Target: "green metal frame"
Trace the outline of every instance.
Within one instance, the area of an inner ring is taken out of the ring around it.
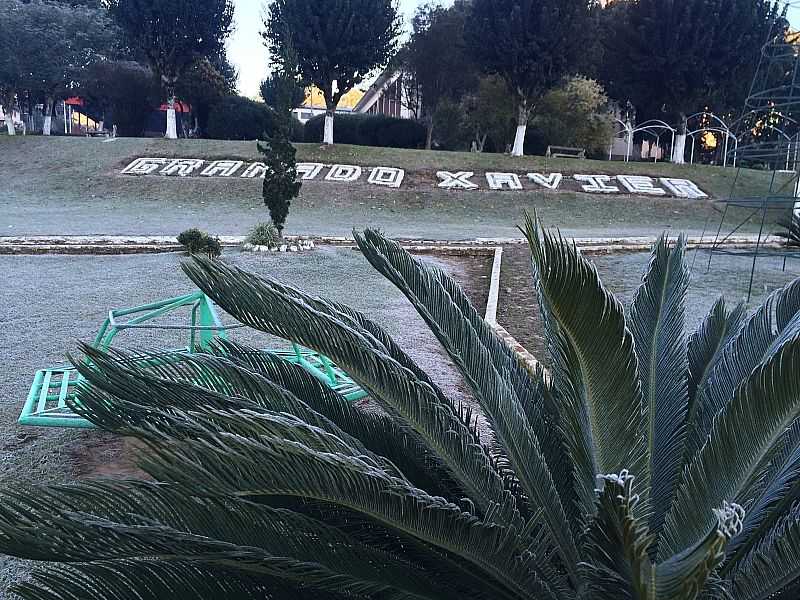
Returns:
[[[128,329],[171,329],[188,331],[187,347],[166,351],[165,360],[180,353],[191,353],[207,348],[213,339],[227,339],[227,331],[242,327],[242,325],[224,325],[219,318],[209,298],[198,290],[193,293],[136,307],[110,311],[93,342],[94,347],[105,350],[110,348],[114,339],[119,333]],[[75,413],[69,408],[67,400],[73,400],[76,388],[82,378],[72,365],[39,370],[36,374],[19,418],[19,423],[30,426],[82,428],[94,428],[93,424]],[[368,396],[366,392],[328,358],[292,343],[290,349],[264,350],[278,355],[286,361],[299,365],[330,388],[338,392],[347,400],[352,402]],[[153,320],[186,306],[191,307],[189,325],[153,325]]]

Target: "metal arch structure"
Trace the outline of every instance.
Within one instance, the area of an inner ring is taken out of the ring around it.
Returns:
[[[657,131],[668,131],[671,135],[670,149],[674,147],[676,132],[677,134],[677,129],[671,126],[663,120],[652,119],[642,123],[635,128],[630,130],[630,135],[629,139],[632,145],[633,136],[637,133],[645,133],[653,136],[656,140],[657,147],[660,147],[660,143],[661,133],[654,133]]]
[[[630,121],[623,121],[621,118],[614,117],[615,124],[622,126],[622,130],[615,133],[612,138],[612,142],[609,148],[609,160],[612,160],[614,140],[618,139],[620,134],[624,134],[624,137],[626,146],[626,150],[624,162],[629,162],[632,151],[633,139],[633,127]]]
[[[703,111],[694,114],[687,117],[687,123],[698,118],[707,118],[714,121],[715,125],[700,127],[696,129],[687,131],[687,137],[692,140],[692,145],[690,159],[690,164],[694,164],[695,151],[696,147],[696,137],[701,134],[708,132],[721,134],[725,136],[725,140],[722,154],[723,160],[723,168],[728,167],[729,147],[731,140],[734,142],[734,151],[732,155],[732,166],[736,168],[736,159],[739,142],[738,137],[732,133],[731,127],[720,117],[713,112]]]
[[[800,209],[800,177],[797,158],[800,145],[800,128],[793,115],[800,115],[800,39],[789,37],[783,18],[774,22],[760,55],[748,96],[739,119],[732,124],[737,141],[736,147],[728,152],[736,163],[737,173],[728,198],[715,203],[721,214],[708,260],[709,271],[715,254],[735,254],[751,258],[751,262],[747,300],[751,299],[759,259],[766,254],[765,243],[777,221]],[[742,251],[727,251],[721,247],[724,242],[751,222],[758,223],[758,233],[753,249]],[[760,192],[754,193],[751,186],[744,188],[740,170],[747,167],[771,171],[768,182]],[[787,237],[785,244],[775,248],[770,255],[783,257],[785,269],[788,258],[800,258],[800,246],[791,246]],[[800,7],[800,0],[785,3],[786,7]]]

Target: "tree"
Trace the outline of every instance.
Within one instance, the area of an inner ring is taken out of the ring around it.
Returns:
[[[9,136],[15,134],[11,116],[16,105],[18,95],[31,89],[40,90],[42,83],[42,69],[46,68],[51,57],[51,48],[59,46],[61,39],[67,35],[59,26],[39,28],[39,18],[46,18],[48,11],[46,6],[38,3],[26,3],[16,0],[0,0],[0,89],[3,93],[2,104],[7,115],[6,124]]]
[[[176,88],[177,95],[189,102],[191,106],[194,119],[194,130],[196,136],[206,132],[212,107],[227,95],[233,94],[235,90],[230,87],[230,82],[217,69],[208,58],[197,58],[188,68]]]
[[[133,61],[118,60],[94,63],[87,71],[80,93],[86,96],[88,100],[101,106],[104,111],[110,113],[113,123],[117,128],[118,135],[128,137],[140,137],[144,132],[147,121],[153,108],[158,105],[160,94],[159,82],[150,68]]]
[[[269,6],[263,37],[274,59],[281,63],[287,55],[284,48],[288,46],[294,49],[297,71],[305,83],[313,84],[322,91],[326,104],[326,115],[323,142],[332,145],[334,115],[340,99],[355,86],[362,82],[370,72],[387,64],[395,51],[401,26],[393,0],[328,0],[321,2],[314,0],[274,0]],[[292,72],[296,65],[282,65],[284,72]]]
[[[535,107],[535,103],[542,94],[553,87],[565,76],[569,74],[582,62],[588,33],[589,3],[585,0],[475,0],[466,28],[467,39],[477,61],[487,72],[501,76],[515,94],[517,113],[517,128],[512,155],[523,156],[527,125]]]
[[[271,219],[281,237],[289,211],[291,201],[299,195],[301,184],[297,179],[296,160],[296,150],[289,140],[289,132],[287,128],[279,125],[271,136],[266,136],[258,145],[258,150],[264,155],[265,173],[262,191],[264,202],[269,210]]]
[[[503,152],[512,138],[514,126],[516,122],[516,115],[512,105],[508,102],[509,90],[505,80],[495,74],[481,77],[477,89],[463,97],[461,103],[465,124],[471,131],[476,152],[484,152],[488,141],[496,152]]]
[[[79,386],[73,409],[105,430],[139,439],[148,480],[80,481],[70,485],[6,485],[0,493],[0,553],[53,563],[16,588],[25,599],[62,598],[160,600],[164,598],[396,598],[442,600],[663,600],[796,598],[800,582],[800,509],[797,504],[800,431],[800,279],[779,291],[749,317],[719,300],[695,334],[685,333],[688,274],[685,238],[658,241],[643,281],[628,310],[603,286],[592,263],[571,243],[529,221],[526,226],[545,335],[552,355],[551,372],[524,366],[513,349],[498,337],[450,276],[371,230],[355,236],[365,258],[409,298],[471,388],[480,418],[446,393],[379,325],[351,308],[218,261],[195,258],[182,266],[192,282],[232,317],[267,334],[285,338],[329,357],[367,391],[381,411],[350,404],[322,380],[276,355],[222,340],[198,354],[103,352],[89,347],[73,363],[89,384]]]
[[[279,72],[271,73],[260,85],[260,94],[265,103],[275,110],[286,110],[290,111],[302,105],[305,100],[305,88],[294,80]]]
[[[534,136],[529,136],[529,144],[533,141],[537,146],[536,151],[543,153],[548,145],[564,145],[583,148],[591,155],[607,155],[609,141],[613,135],[612,116],[608,109],[608,98],[602,86],[594,80],[579,76],[568,78],[561,84],[543,96],[531,124]]]
[[[468,8],[465,2],[459,1],[449,8],[444,8],[438,5],[427,4],[419,8],[413,22],[413,32],[404,54],[406,70],[413,74],[413,80],[422,99],[422,115],[427,128],[426,148],[430,150],[433,136],[435,116],[440,109],[443,102],[455,103],[467,92],[477,86],[478,74],[469,54],[464,39],[464,29]]]
[[[38,14],[29,15],[38,30],[46,30],[52,40],[48,45],[48,59],[38,63],[35,73],[36,83],[32,91],[42,98],[44,106],[44,116],[43,135],[50,135],[55,102],[76,91],[88,75],[88,71],[93,64],[110,59],[115,55],[119,33],[105,10],[98,8],[44,3],[40,4],[32,3],[31,8],[38,7]]]
[[[760,50],[776,20],[780,18],[778,6],[770,0],[639,0],[635,1],[624,0],[611,6],[605,20],[603,78],[615,98],[632,100],[639,113],[677,120],[678,128],[672,155],[673,162],[683,164],[684,158],[688,115],[709,106],[722,113],[732,109],[741,109],[758,62]]]
[[[224,49],[224,43],[232,28],[233,6],[230,0],[108,0],[112,13],[123,30],[130,46],[143,54],[162,84],[168,104],[166,138],[177,139],[177,128],[174,108],[178,83],[188,67],[198,58],[220,56]]]

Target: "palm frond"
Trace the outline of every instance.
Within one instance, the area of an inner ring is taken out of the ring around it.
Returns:
[[[441,393],[386,354],[368,331],[356,328],[356,323],[350,318],[341,318],[315,309],[297,293],[283,291],[286,287],[270,279],[260,278],[221,263],[196,258],[182,266],[192,281],[226,311],[245,324],[311,348],[329,357],[348,372],[351,376],[392,414],[415,431],[434,455],[438,456],[452,477],[481,512],[492,511],[495,519],[510,525],[519,519],[510,495],[503,488],[503,482],[470,427],[462,421],[451,403],[442,398]]]
[[[82,563],[87,555],[98,561],[149,559],[165,562],[183,561],[190,557],[210,566],[242,571],[256,577],[264,575],[327,591],[361,594],[386,593],[400,597],[437,597],[440,593],[423,572],[398,556],[370,548],[342,532],[316,520],[290,511],[255,504],[238,499],[192,497],[182,488],[149,483],[111,481],[68,486],[21,490],[3,494],[0,512],[0,544],[7,545],[16,555],[38,560],[54,552],[62,561]]]
[[[560,427],[565,433],[567,445],[575,463],[578,494],[582,514],[591,514],[594,503],[594,479],[597,474],[619,472],[625,469],[635,472],[646,471],[641,432],[642,398],[632,335],[626,326],[623,307],[602,285],[593,265],[580,255],[574,246],[570,246],[543,229],[528,216],[525,232],[531,248],[540,306],[554,368],[554,390],[561,409]],[[646,473],[642,485],[648,489]]]
[[[786,600],[797,597],[796,593],[800,588],[800,510],[796,509],[758,549],[757,553],[733,577],[733,589],[736,600],[766,600],[772,598],[780,598]]]
[[[206,565],[195,561],[158,562],[151,560],[122,559],[113,561],[99,561],[88,564],[74,565],[62,565],[43,569],[35,572],[31,581],[17,585],[11,590],[24,600],[162,600],[169,598],[203,600],[263,600],[267,598],[278,600],[302,600],[339,598],[343,596],[314,589],[313,594],[302,590],[287,588],[282,580],[265,577],[249,577],[237,571]]]
[[[594,560],[583,564],[586,584],[582,596],[588,600],[595,598],[613,598],[617,600],[635,600],[652,597],[654,569],[648,555],[648,550],[655,537],[649,533],[646,523],[633,514],[638,497],[633,491],[634,477],[625,471],[618,475],[599,476],[600,487],[595,514],[587,529],[584,548]]]
[[[697,391],[687,438],[687,462],[697,455],[711,430],[714,419],[731,399],[739,386],[774,351],[773,344],[786,330],[791,336],[797,328],[787,329],[795,315],[800,314],[800,279],[770,295],[765,303],[750,316],[723,350],[707,377],[703,386]]]
[[[695,457],[686,467],[677,489],[674,502],[667,516],[664,533],[658,550],[662,559],[684,550],[702,538],[713,522],[714,516],[697,507],[721,506],[725,501],[737,498],[765,456],[769,454],[786,429],[800,416],[800,380],[796,375],[800,366],[800,332],[763,363],[759,365],[735,393],[733,400],[725,405],[714,421],[707,440]]]
[[[381,526],[453,554],[472,564],[473,569],[490,569],[484,578],[503,580],[500,575],[512,565],[512,583],[523,589],[531,585],[546,598],[551,594],[539,575],[550,576],[548,572],[535,563],[533,554],[525,554],[524,531],[511,530],[480,521],[455,505],[412,486],[377,459],[348,446],[341,438],[283,413],[245,411],[236,407],[220,408],[209,404],[194,410],[173,411],[171,402],[159,409],[156,399],[165,395],[156,387],[154,398],[148,402],[148,416],[127,432],[149,442],[149,453],[142,462],[142,468],[157,480],[189,485],[200,476],[208,495],[244,498],[281,497],[285,496],[326,503],[353,511]],[[93,391],[93,387],[80,390],[78,401],[89,414],[100,414],[109,409],[109,399]],[[161,382],[170,394],[199,393],[184,384],[173,383],[174,389]],[[132,411],[118,396],[112,409],[124,413]],[[502,589],[509,595],[508,587],[495,582]],[[198,388],[203,395],[212,393]],[[135,401],[139,390],[133,390]]]
[[[510,466],[531,504],[531,512],[541,511],[552,538],[557,544],[566,568],[572,570],[577,562],[577,550],[567,518],[538,437],[526,415],[519,397],[509,381],[512,371],[519,378],[523,368],[507,347],[503,350],[498,350],[503,344],[469,303],[448,275],[412,257],[397,244],[368,230],[363,235],[355,235],[359,247],[374,267],[396,285],[408,298],[429,326],[465,377],[500,443]],[[525,372],[525,390],[529,393],[537,390],[532,378]],[[525,398],[532,406],[543,405],[547,400],[543,395],[539,398]],[[538,419],[539,427],[547,424]]]
[[[738,505],[725,503],[722,508],[711,511],[714,518],[708,532],[696,543],[691,547],[658,564],[656,568],[656,579],[655,593],[651,596],[660,600],[693,600],[702,595],[718,596],[724,593],[725,587],[721,580],[715,576],[715,571],[724,559],[724,549],[727,542],[741,532],[744,510]]]
[[[645,417],[642,424],[644,437],[648,442],[647,453],[650,489],[649,494],[651,515],[649,521],[649,530],[655,537],[660,534],[666,513],[672,501],[674,490],[683,462],[685,423],[688,404],[688,362],[684,329],[685,325],[685,300],[689,282],[688,268],[685,262],[686,241],[684,237],[679,238],[674,248],[670,250],[666,236],[662,236],[654,248],[648,269],[632,303],[630,314],[630,326],[639,367]]]
[[[761,480],[755,488],[755,493],[750,493],[746,499],[747,515],[744,521],[742,533],[731,542],[724,570],[728,572],[737,570],[741,561],[745,560],[750,552],[771,535],[771,531],[787,516],[794,505],[800,501],[800,420],[797,420],[784,434],[777,445],[779,449],[759,476]]]
[[[699,390],[704,388],[709,375],[721,356],[722,352],[741,327],[746,315],[746,304],[740,303],[728,314],[724,298],[720,298],[715,303],[697,330],[690,336],[688,345],[689,379],[688,387],[689,395],[689,403],[687,419],[687,423],[692,423],[694,419],[694,411],[696,396]]]

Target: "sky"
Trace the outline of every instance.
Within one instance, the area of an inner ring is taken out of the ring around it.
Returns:
[[[243,95],[250,97],[257,97],[260,83],[266,75],[268,66],[268,53],[262,42],[260,35],[263,25],[264,0],[233,0],[235,7],[235,15],[236,29],[228,43],[228,57],[237,68],[239,72],[239,92]],[[427,0],[398,0],[400,9],[406,21],[407,29],[416,8],[419,4],[423,4]],[[447,0],[443,0],[442,4],[452,4]]]

